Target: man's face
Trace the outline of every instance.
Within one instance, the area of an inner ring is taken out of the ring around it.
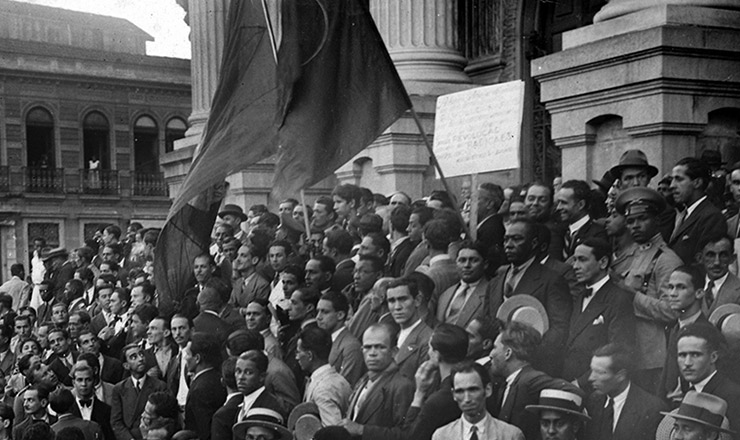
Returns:
[[[619,213],[616,209],[612,209],[610,213],[606,218],[605,225],[605,229],[608,236],[612,238],[616,237],[620,237],[626,230],[626,220],[624,216]]]
[[[183,354],[182,358],[185,363],[185,367],[188,372],[194,372],[196,368],[198,363],[198,359],[192,352],[191,347],[192,341],[190,341],[183,350]]]
[[[575,440],[579,425],[576,424],[572,418],[566,416],[561,412],[549,410],[543,410],[540,414],[540,430],[542,440]]]
[[[501,201],[491,192],[479,187],[478,194],[478,221],[493,213],[493,210],[497,209]]]
[[[36,332],[36,336],[39,343],[44,349],[48,348],[48,333],[49,327],[45,325],[41,325],[43,326],[39,326]]]
[[[99,349],[95,336],[90,333],[86,333],[81,335],[78,340],[78,344],[81,352],[94,353],[97,357]]]
[[[226,258],[232,263],[236,258],[238,253],[238,249],[240,245],[239,241],[233,238],[232,240],[224,244],[223,249],[223,253]]]
[[[58,384],[58,379],[55,373],[50,369],[48,365],[43,364],[39,363],[40,364],[35,364],[32,368],[33,373],[32,374],[33,379],[32,382],[36,383],[40,381],[55,386]]]
[[[243,272],[250,272],[254,268],[255,264],[255,260],[252,256],[250,248],[247,246],[241,246],[238,251],[237,258],[234,260],[233,265],[234,269]]]
[[[702,249],[700,259],[707,275],[712,280],[716,280],[723,277],[728,273],[730,264],[734,259],[733,246],[728,239],[722,239],[714,243],[709,243]]]
[[[658,232],[656,219],[654,215],[645,212],[637,214],[631,214],[626,217],[626,225],[634,241],[639,244],[647,243]]]
[[[109,304],[110,306],[110,311],[115,314],[122,314],[125,310],[126,303],[120,298],[119,293],[114,291],[111,296]]]
[[[275,440],[276,438],[275,432],[260,426],[251,426],[247,429],[246,436],[248,439],[269,440]]]
[[[673,167],[672,174],[671,188],[673,192],[674,199],[677,203],[686,204],[691,201],[695,188],[697,182],[691,179],[686,173],[687,167],[683,165]]]
[[[110,247],[107,246],[103,248],[101,255],[101,257],[102,261],[109,262],[115,262],[119,261],[118,254],[114,252],[114,250]]]
[[[93,375],[91,371],[77,371],[74,375],[73,385],[78,397],[81,398],[88,398],[93,396],[94,392],[94,379]]]
[[[229,239],[233,238],[233,234],[226,227],[220,226],[215,229],[215,240],[217,245],[219,249],[222,249],[224,242]]]
[[[184,347],[190,339],[191,331],[187,318],[177,317],[171,320],[171,332],[174,340],[180,347]]]
[[[268,253],[270,265],[275,272],[280,272],[284,269],[287,264],[287,257],[285,249],[283,246],[271,246]]]
[[[305,270],[305,282],[306,286],[316,289],[323,290],[328,282],[329,278],[326,273],[321,270],[320,263],[318,260],[311,259],[306,263]]]
[[[621,179],[622,189],[626,189],[636,187],[647,187],[650,179],[646,168],[636,167],[638,168],[627,168],[623,169]]]
[[[309,370],[312,356],[311,352],[306,349],[303,343],[302,339],[298,339],[296,351],[296,360],[299,365],[304,372],[306,372]]]
[[[293,293],[297,288],[299,284],[297,279],[295,275],[286,272],[282,272],[280,277],[282,284],[284,296],[286,298],[290,298]]]
[[[571,223],[579,219],[580,214],[583,208],[583,201],[576,201],[573,189],[569,188],[564,188],[557,192],[555,199],[556,208],[556,212],[559,216],[562,222],[567,223]]]
[[[141,338],[146,336],[147,328],[147,324],[142,321],[138,315],[134,314],[131,318],[129,329],[135,338]]]
[[[245,316],[247,328],[251,330],[261,331],[267,328],[270,322],[270,314],[261,304],[254,302],[248,304]]]
[[[333,198],[334,206],[334,210],[339,217],[343,218],[347,217],[350,213],[352,208],[354,208],[354,203],[350,203],[350,202],[334,194]]]
[[[52,313],[52,322],[56,325],[60,325],[67,324],[69,319],[69,315],[66,306],[62,305],[63,306],[54,306]]]
[[[715,366],[718,356],[717,351],[711,351],[705,340],[694,336],[687,336],[678,339],[678,364],[681,375],[689,382],[694,383],[700,382],[716,370]]]
[[[72,340],[76,340],[78,337],[80,332],[83,328],[81,321],[80,314],[74,314],[69,316],[68,331]]]
[[[278,210],[281,217],[284,215],[291,216],[293,211],[294,207],[293,203],[289,202],[284,202],[279,204],[279,208]]]
[[[16,334],[19,335],[21,341],[22,340],[28,338],[31,334],[32,329],[30,323],[26,320],[17,320],[14,326]]]
[[[592,385],[594,389],[604,394],[609,394],[618,389],[621,382],[618,372],[612,371],[612,362],[611,357],[605,356],[594,356],[591,360],[591,372],[588,380]]]
[[[145,295],[143,291],[143,286],[135,286],[131,291],[131,306],[134,310],[138,306],[145,303],[146,299]]]
[[[380,275],[380,273],[374,270],[372,262],[367,260],[360,260],[355,266],[353,273],[353,280],[356,291],[361,293],[368,292],[373,286]]]
[[[100,264],[100,273],[104,275],[113,274],[113,272],[109,263],[105,261]]]
[[[125,367],[132,373],[144,374],[146,370],[146,365],[144,353],[140,346],[135,348],[131,348],[127,350],[125,355],[126,361]]]
[[[600,280],[605,275],[608,268],[608,258],[597,259],[592,248],[585,245],[578,245],[574,252],[573,266],[577,281],[586,285],[590,285]]]
[[[507,358],[510,349],[502,343],[502,336],[498,335],[494,342],[493,347],[490,353],[491,364],[490,369],[491,374],[497,376],[505,376]]]
[[[673,428],[670,434],[670,440],[708,440],[711,438],[708,431],[701,424],[687,420],[675,419],[674,420]],[[719,436],[715,436],[714,439],[720,438]]]
[[[423,227],[418,214],[412,213],[409,218],[409,223],[407,229],[408,235],[410,240],[416,242],[420,241],[422,237]]]
[[[533,240],[528,236],[532,234],[527,229],[526,223],[515,223],[507,226],[504,238],[504,250],[508,261],[516,265],[520,264],[526,261],[532,256],[534,248]]]
[[[305,208],[301,205],[296,205],[292,211],[291,215],[294,220],[300,224],[303,225],[305,220],[304,221],[305,213]]]
[[[483,338],[480,332],[481,327],[481,323],[478,319],[474,319],[470,321],[465,329],[468,336],[468,356],[478,355],[483,349]]]
[[[391,346],[390,336],[386,330],[379,328],[370,328],[363,334],[362,346],[363,358],[368,371],[375,373],[379,373],[384,371],[390,366],[393,361],[396,350],[396,346]]]
[[[194,267],[193,269],[195,278],[198,284],[203,284],[210,279],[214,269],[210,262],[208,258],[203,257],[199,257],[194,260]]]
[[[117,241],[114,235],[105,230],[103,230],[102,235],[102,240],[103,244],[107,245],[113,243]]]
[[[330,212],[326,205],[319,203],[315,203],[313,210],[313,221],[317,226],[321,227],[329,224],[332,220],[330,216]]]
[[[462,372],[454,375],[453,386],[453,396],[460,409],[468,420],[477,420],[486,412],[486,398],[492,395],[492,388],[491,384],[484,386],[481,377],[476,371],[471,372]]]
[[[358,253],[361,256],[376,256],[383,259],[383,254],[382,250],[378,245],[377,247],[370,236],[366,236],[362,239]]]
[[[508,215],[508,220],[511,222],[519,220],[524,220],[529,217],[529,213],[526,207],[524,202],[519,201],[515,201],[510,204]]]
[[[403,194],[397,193],[390,198],[390,199],[389,203],[391,207],[396,207],[394,206],[401,205],[407,206],[410,204],[409,203],[407,199]]]
[[[308,308],[301,298],[302,294],[300,290],[295,290],[291,296],[290,301],[290,306],[288,311],[289,319],[292,321],[297,321],[301,320],[305,317],[308,312]]]
[[[56,331],[51,333],[48,338],[50,347],[58,356],[66,356],[69,351],[69,346],[70,342],[69,339],[65,338],[61,332]]]
[[[223,222],[232,226],[236,232],[237,230],[238,232],[241,222],[241,218],[235,215],[231,214],[225,214],[222,218]]]
[[[237,390],[246,396],[250,394],[259,388],[264,384],[264,379],[265,375],[259,371],[254,362],[250,360],[246,360],[238,359],[235,368],[235,378],[237,385]]]
[[[669,292],[668,297],[670,308],[679,313],[687,309],[701,297],[703,296],[703,291],[693,286],[692,280],[690,275],[680,271],[675,271],[669,276],[668,286]]]
[[[388,308],[395,322],[403,328],[415,323],[418,317],[421,298],[421,293],[415,298],[412,296],[407,286],[398,286],[387,289],[386,298],[388,304]]]
[[[161,344],[169,335],[170,331],[165,328],[164,320],[157,318],[151,321],[148,326],[146,335],[149,343],[157,346]]]
[[[456,261],[458,274],[465,283],[474,283],[481,279],[485,273],[487,267],[487,263],[482,257],[477,250],[465,248],[459,251]]]
[[[736,202],[740,202],[740,170],[734,170],[730,175],[730,190],[733,197]]]
[[[39,399],[38,392],[37,390],[26,390],[23,397],[23,407],[25,412],[28,416],[42,412],[45,406],[46,400],[43,401]]]
[[[318,303],[317,308],[317,314],[316,318],[318,327],[319,327],[331,333],[340,328],[344,323],[345,313],[336,311],[331,301],[321,299]]]

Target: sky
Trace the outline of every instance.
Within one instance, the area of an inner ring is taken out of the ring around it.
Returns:
[[[66,9],[122,18],[127,19],[154,37],[154,42],[147,42],[147,55],[190,59],[191,51],[189,39],[189,26],[184,22],[185,12],[174,0],[15,0],[27,3],[57,7]]]

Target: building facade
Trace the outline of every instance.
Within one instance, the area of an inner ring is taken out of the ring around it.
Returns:
[[[36,236],[45,238],[49,246],[77,247],[102,224],[138,221],[147,226],[161,226],[166,216],[171,201],[158,163],[160,156],[173,149],[174,141],[183,137],[191,109],[190,62],[186,60],[146,56],[145,43],[153,38],[126,20],[2,0],[0,4],[0,246],[3,279],[7,279],[10,264],[24,263],[28,272],[29,251]]]

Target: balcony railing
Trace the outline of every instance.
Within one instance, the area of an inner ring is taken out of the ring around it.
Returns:
[[[118,172],[117,170],[95,169],[81,169],[80,174],[81,192],[85,194],[114,195],[119,194],[119,185]]]
[[[27,192],[38,193],[64,193],[64,168],[59,168],[24,167],[24,187]]]
[[[136,196],[168,196],[168,188],[164,178],[163,173],[151,173],[132,171],[133,195]]]

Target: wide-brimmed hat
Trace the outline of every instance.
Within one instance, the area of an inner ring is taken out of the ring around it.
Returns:
[[[614,183],[616,179],[610,170],[607,170],[602,177],[601,180],[593,180],[594,184],[595,184],[602,190],[604,194],[607,194]]]
[[[44,263],[54,258],[61,257],[66,259],[69,255],[67,249],[62,247],[57,247],[59,248],[50,249],[42,252],[41,258]]]
[[[544,389],[540,392],[538,405],[528,405],[524,408],[530,411],[537,412],[544,410],[551,410],[573,415],[585,420],[590,420],[590,417],[584,412],[583,403],[583,399],[578,395],[574,393],[562,390],[552,389]]]
[[[733,303],[718,306],[712,313],[709,318],[710,323],[714,325],[718,328],[729,344],[736,346],[740,345],[740,305]]]
[[[625,168],[645,168],[647,171],[650,178],[651,178],[658,174],[658,169],[648,163],[647,156],[640,150],[634,149],[625,151],[620,158],[619,164],[611,168],[611,172],[614,177],[621,179],[622,173]]]
[[[235,439],[241,440],[245,439],[248,428],[255,426],[266,428],[274,432],[279,440],[292,440],[292,433],[282,425],[283,419],[279,413],[270,408],[250,408],[243,420],[233,426],[233,434]]]
[[[678,409],[671,412],[660,412],[661,414],[669,416],[675,419],[691,421],[721,432],[735,434],[735,432],[723,427],[727,410],[727,402],[721,398],[711,394],[693,391],[688,391],[684,397]]]
[[[243,221],[247,220],[247,215],[245,214],[240,206],[232,204],[226,204],[223,208],[218,214],[219,217],[222,218],[226,215],[229,214],[239,217]]]
[[[549,320],[544,306],[535,298],[529,295],[524,294],[522,295],[515,295],[505,300],[498,310],[496,317],[504,322],[515,321],[523,323],[532,326],[542,335],[549,329]]]
[[[726,164],[722,159],[721,152],[716,150],[705,150],[701,153],[700,160],[701,160],[711,167],[719,167]]]
[[[322,427],[319,410],[316,404],[312,402],[306,402],[297,405],[291,412],[288,419],[288,429],[294,434],[295,440],[308,440],[312,439],[314,434]]]

